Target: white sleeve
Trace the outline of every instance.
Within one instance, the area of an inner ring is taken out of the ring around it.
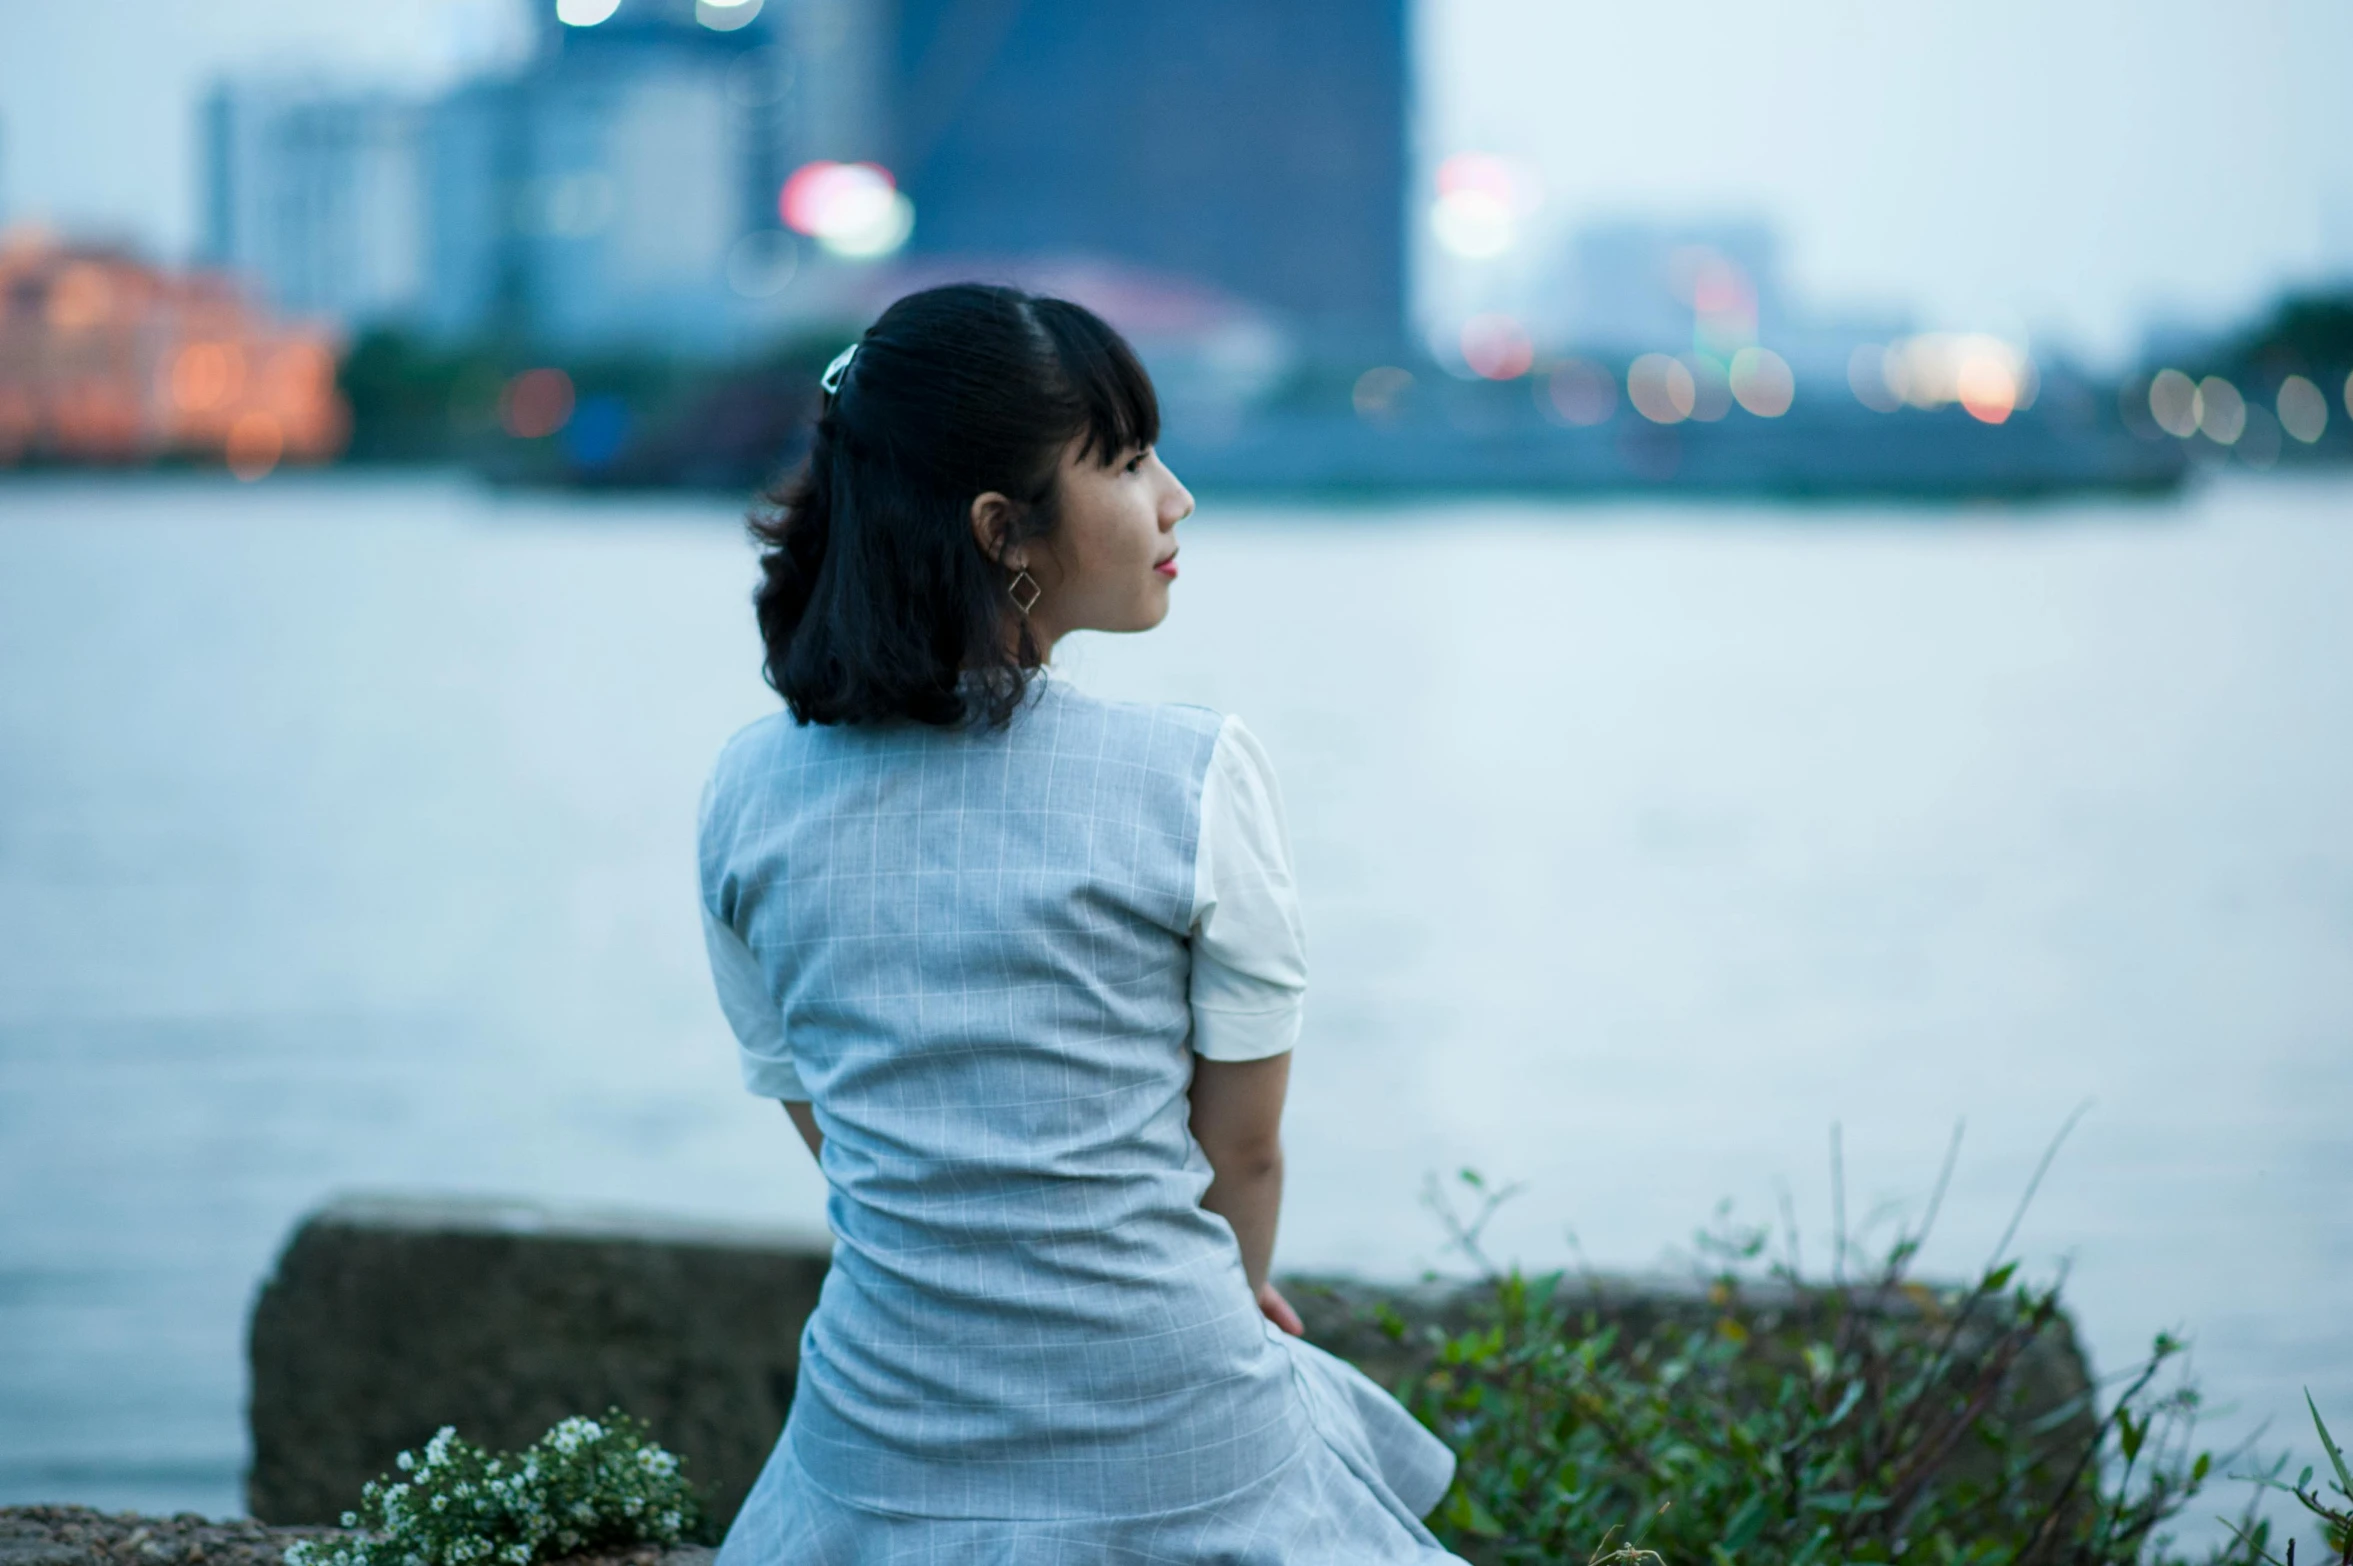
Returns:
[[[781,1016],[757,961],[738,933],[703,907],[704,936],[720,1005],[739,1041],[739,1062],[747,1091],[759,1096],[802,1103],[811,1099],[792,1062]]]
[[[1237,719],[1225,719],[1203,782],[1195,873],[1190,996],[1195,1054],[1211,1060],[1240,1061],[1270,1057],[1293,1049],[1300,1031],[1306,986],[1304,938],[1281,799],[1270,765],[1258,742]]]

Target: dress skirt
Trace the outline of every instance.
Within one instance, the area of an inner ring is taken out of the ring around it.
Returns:
[[[728,1534],[715,1566],[1210,1566],[1440,1566],[1460,1559],[1442,1548],[1419,1519],[1437,1505],[1452,1478],[1453,1454],[1360,1371],[1310,1344],[1286,1337],[1296,1394],[1315,1434],[1283,1466],[1213,1503],[1148,1515],[968,1520],[897,1513],[842,1501],[816,1484],[796,1462],[788,1429]]]

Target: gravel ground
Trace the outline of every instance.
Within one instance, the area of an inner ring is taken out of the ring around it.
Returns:
[[[190,1512],[163,1518],[132,1513],[107,1513],[76,1506],[0,1506],[0,1566],[283,1566],[283,1548],[300,1538],[332,1536],[337,1530],[273,1527],[249,1520],[212,1520]],[[671,1550],[646,1546],[626,1551],[575,1556],[561,1566],[709,1566],[712,1550],[689,1546]]]

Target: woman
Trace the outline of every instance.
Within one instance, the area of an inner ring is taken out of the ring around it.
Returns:
[[[1053,645],[1072,630],[1145,631],[1165,617],[1189,494],[1155,456],[1158,404],[1129,345],[1083,308],[1006,289],[955,285],[902,298],[833,367],[807,468],[752,528],[765,551],[756,603],[769,679],[790,707],[729,742],[705,796],[699,867],[711,958],[751,1091],[780,1100],[827,1177],[834,1260],[805,1338],[786,1432],[727,1537],[721,1566],[888,1562],[1367,1563],[1450,1560],[1419,1522],[1450,1481],[1452,1456],[1369,1380],[1298,1339],[1299,1320],[1268,1279],[1282,1180],[1279,1123],[1304,982],[1300,935],[1278,795],[1260,748],[1239,723],[1196,708],[1098,702],[1047,672]]]

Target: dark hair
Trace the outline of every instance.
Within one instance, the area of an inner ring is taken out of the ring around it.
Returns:
[[[1003,287],[959,283],[898,299],[865,333],[818,418],[811,450],[799,471],[752,512],[749,530],[763,550],[755,607],[765,650],[764,674],[800,723],[853,723],[910,719],[929,724],[1006,723],[1019,705],[1038,656],[1025,622],[1017,639],[1007,637],[1008,576],[973,537],[970,505],[983,492],[1002,492],[1018,509],[1011,540],[1050,536],[1056,523],[1056,469],[1063,447],[1083,435],[1082,454],[1105,464],[1158,439],[1159,410],[1152,384],[1132,349],[1109,325],[1079,305]]]

